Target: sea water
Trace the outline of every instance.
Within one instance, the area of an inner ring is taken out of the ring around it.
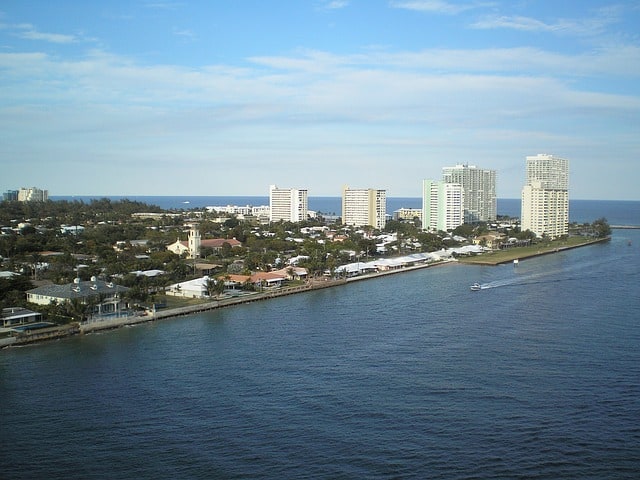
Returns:
[[[597,479],[638,478],[640,461],[640,230],[615,230],[611,241],[495,267],[448,265],[408,272],[333,288],[21,348],[0,350],[0,477],[4,479],[46,478],[177,479],[329,478],[352,479],[495,479]],[[468,288],[475,281],[487,287],[476,293]]]
[[[50,196],[52,200],[80,201],[87,203],[100,198],[108,198],[113,201],[126,199],[160,207],[167,210],[179,210],[200,209],[210,206],[225,206],[229,205],[244,206],[249,205],[254,206],[269,205],[269,196],[108,196],[104,197],[96,196]],[[572,200],[569,201],[569,216],[571,222],[589,223],[599,218],[606,218],[611,225],[631,225],[640,226],[640,201]],[[308,198],[309,210],[320,212],[326,215],[341,216],[341,197],[315,197]],[[392,215],[394,211],[404,208],[422,209],[422,199],[415,197],[388,197],[386,207],[387,214]],[[497,215],[520,218],[521,199],[497,199]]]

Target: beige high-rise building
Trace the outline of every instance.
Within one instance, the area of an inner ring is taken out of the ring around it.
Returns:
[[[526,183],[522,190],[521,207],[521,231],[529,230],[539,237],[545,235],[552,239],[568,234],[569,212],[568,186],[569,168],[569,160],[547,154],[540,154],[526,157]]]
[[[308,191],[305,189],[279,188],[275,185],[271,185],[269,190],[270,194],[270,222],[286,221],[287,222],[298,222],[307,220],[308,214]]]
[[[372,226],[378,229],[384,229],[386,222],[386,190],[374,189],[351,189],[347,186],[343,187],[342,202],[342,222],[344,225],[361,226]]]

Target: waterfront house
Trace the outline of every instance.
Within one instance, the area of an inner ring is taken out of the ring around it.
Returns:
[[[24,308],[18,307],[2,308],[2,315],[1,319],[3,328],[10,328],[15,326],[35,323],[42,321],[42,316],[40,313]]]
[[[294,266],[289,266],[291,267],[287,267],[277,270],[270,272],[271,273],[283,277],[287,280],[303,280],[307,278],[308,272],[306,268]]]
[[[257,272],[253,274],[252,273],[250,281],[255,285],[259,287],[278,287],[282,286],[282,282],[287,279],[287,275],[279,272]]]
[[[167,287],[166,292],[167,295],[188,298],[204,298],[208,295],[207,290],[208,282],[211,280],[209,276],[205,276],[198,278],[174,284]]]
[[[93,276],[90,281],[83,281],[78,278],[72,283],[61,285],[54,284],[41,286],[26,292],[28,302],[41,305],[48,305],[52,303],[62,304],[77,300],[86,305],[93,304],[93,313],[101,315],[116,313],[126,308],[126,304],[122,298],[124,293],[130,290],[126,287],[122,286],[100,280]]]

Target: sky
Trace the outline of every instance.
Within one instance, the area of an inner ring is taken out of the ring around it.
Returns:
[[[268,195],[269,186],[307,189],[310,196],[341,196],[342,187],[386,189],[389,197],[421,197],[422,179],[441,179],[443,167],[466,164],[497,171],[497,196],[518,199],[525,179],[525,156],[545,153],[570,159],[570,199],[640,200],[640,3],[636,1],[552,0],[126,0],[96,1],[4,0],[0,2],[0,189],[4,191],[33,186],[49,190],[49,195]]]

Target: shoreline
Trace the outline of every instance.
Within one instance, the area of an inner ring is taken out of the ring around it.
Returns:
[[[38,330],[27,331],[17,336],[0,339],[0,349],[13,346],[18,347],[64,338],[80,334],[82,335],[152,322],[165,319],[174,318],[239,305],[272,299],[285,296],[336,287],[357,281],[369,280],[410,271],[456,263],[455,259],[408,266],[385,271],[364,274],[342,279],[311,279],[304,285],[292,287],[286,287],[275,290],[242,294],[238,296],[203,302],[199,304],[173,308],[129,316],[79,322],[47,328],[46,332]]]
[[[516,259],[527,259],[609,241],[610,237],[595,239],[584,243],[523,254],[510,256],[506,259],[497,261],[456,259],[412,265],[379,272],[368,273],[351,277],[340,279],[317,278],[309,280],[306,284],[293,287],[286,287],[268,291],[247,293],[232,297],[223,298],[204,302],[198,304],[155,311],[149,311],[137,315],[79,322],[52,327],[41,330],[27,331],[16,336],[0,339],[0,349],[13,346],[24,346],[68,337],[80,334],[90,334],[94,332],[117,329],[122,327],[142,324],[164,319],[173,318],[229,307],[328,288],[332,288],[358,281],[369,280],[426,268],[455,264],[493,266],[511,262]]]
[[[477,260],[475,256],[474,259],[461,259],[460,262],[469,265],[475,265],[494,266],[513,262],[515,260],[522,260],[551,254],[600,243],[606,242],[611,240],[610,236],[602,238],[598,238],[574,245],[556,247],[534,251],[527,253],[520,251],[520,255],[517,255],[518,252],[513,252],[513,255],[506,255],[504,259],[494,260],[485,260],[487,259]]]
[[[151,312],[146,315],[135,317],[124,317],[120,319],[80,323],[79,333],[85,334],[97,331],[117,328],[121,326],[137,324],[198,313],[238,305],[268,300],[281,297],[345,285],[357,281],[369,280],[410,271],[455,263],[457,261],[447,260],[446,261],[434,262],[415,265],[379,272],[364,274],[342,279],[312,279],[304,285],[280,288],[276,290],[265,291],[257,293],[248,293],[233,297],[203,302],[199,304]]]

